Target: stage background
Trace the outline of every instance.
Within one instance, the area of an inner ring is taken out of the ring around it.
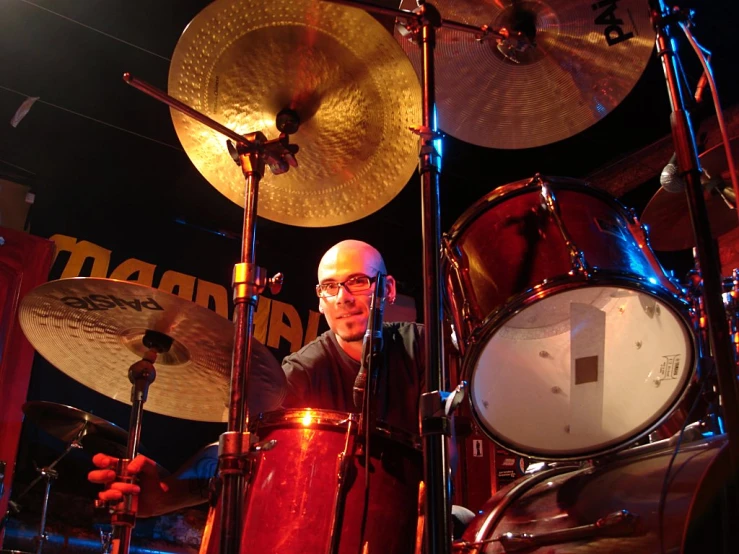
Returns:
[[[225,198],[198,173],[179,144],[167,108],[123,83],[121,76],[127,71],[165,90],[170,58],[182,29],[208,3],[202,0],[2,0],[0,23],[0,178],[28,186],[36,198],[28,217],[32,234],[53,239],[61,247],[49,279],[59,278],[65,271],[83,276],[104,272],[106,277],[127,260],[141,272],[126,277],[139,278],[153,268],[152,285],[156,287],[165,271],[174,271],[229,290],[232,267],[239,259],[242,209]],[[548,146],[512,151],[481,148],[449,138],[445,144],[441,189],[441,229],[448,229],[467,207],[495,187],[539,173],[581,178],[669,134],[669,104],[661,66],[654,55],[636,86],[623,103],[596,125],[572,138]],[[340,239],[353,238],[369,241],[384,253],[390,273],[396,277],[399,291],[422,304],[420,185],[415,175],[393,201],[377,212],[355,223],[329,228],[300,228],[259,219],[257,229],[257,261],[271,273],[285,273],[284,290],[277,296],[264,295],[287,313],[272,324],[285,332],[267,333],[274,354],[279,359],[302,344],[317,304],[314,292],[316,266],[324,250]],[[145,412],[142,441],[150,457],[173,471],[188,457],[218,437],[225,425],[193,422]],[[697,35],[714,54],[713,58],[725,108],[737,99],[735,3],[685,2],[699,9]],[[87,389],[37,356],[27,398],[68,404],[127,428],[129,407]],[[35,475],[34,464],[48,464],[61,452],[63,445],[27,421],[20,449],[17,480],[28,483]],[[59,466],[60,476],[53,490],[92,498],[97,490],[83,479],[91,465],[87,453],[76,453]],[[659,185],[655,177],[622,199],[641,212]],[[690,266],[690,252],[659,254],[663,263],[681,276]],[[109,253],[109,263],[97,266],[89,259],[75,271],[70,250]],[[40,97],[16,128],[8,123],[27,97]],[[683,51],[686,70],[694,83],[701,74],[693,54]],[[317,333],[327,328],[322,320]],[[156,381],[149,394],[157,394]]]

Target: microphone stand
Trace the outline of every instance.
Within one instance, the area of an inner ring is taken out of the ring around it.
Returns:
[[[451,507],[448,482],[449,453],[446,437],[450,435],[450,422],[445,412],[443,389],[447,381],[442,348],[443,307],[440,279],[440,257],[441,247],[439,177],[441,157],[433,142],[443,137],[437,130],[434,114],[435,102],[435,73],[434,52],[437,29],[442,27],[474,34],[479,41],[490,39],[506,41],[515,33],[501,32],[486,26],[480,27],[443,19],[432,3],[418,0],[418,10],[412,11],[381,7],[361,0],[327,0],[334,3],[355,7],[376,13],[394,16],[402,20],[421,46],[422,56],[421,82],[422,86],[422,125],[411,130],[420,137],[419,169],[422,192],[422,223],[424,290],[424,314],[425,390],[420,400],[420,423],[423,448],[425,495],[425,534],[426,554],[449,554],[451,550]]]
[[[677,24],[683,16],[679,11],[671,11],[665,5],[663,0],[649,0],[653,26],[656,32],[656,45],[665,76],[672,110],[671,125],[678,166],[684,175],[686,183],[686,193],[703,283],[704,304],[706,313],[709,342],[715,362],[727,438],[730,469],[729,481],[727,485],[727,521],[735,522],[738,514],[736,489],[739,466],[739,404],[737,400],[736,377],[736,366],[722,299],[723,288],[718,253],[712,238],[701,180],[701,174],[695,138],[685,103],[683,88],[678,77],[677,54],[673,49],[672,26]],[[735,525],[727,525],[725,549],[736,545],[737,532],[733,529]]]
[[[360,530],[359,554],[370,550],[363,544],[368,512],[370,489],[370,465],[371,433],[376,421],[376,400],[378,375],[381,364],[381,354],[383,350],[383,315],[384,311],[386,275],[378,272],[375,284],[375,289],[371,300],[370,319],[364,340],[360,374],[364,373],[365,381],[361,383],[362,397],[358,407],[361,407],[358,429],[358,437],[361,437],[364,454],[365,475],[363,512]]]

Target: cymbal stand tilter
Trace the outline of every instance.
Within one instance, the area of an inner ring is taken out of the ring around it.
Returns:
[[[144,405],[147,399],[149,385],[156,379],[156,371],[153,365],[159,354],[168,352],[174,340],[167,335],[147,329],[142,340],[143,344],[148,350],[140,360],[131,365],[128,371],[128,377],[132,384],[131,393],[132,406],[129,423],[129,433],[126,454],[125,458],[118,459],[115,469],[117,482],[134,483],[137,476],[129,474],[127,468],[129,463],[138,455],[142,426],[142,421]],[[111,514],[112,536],[111,545],[113,554],[128,554],[130,547],[132,531],[135,525],[137,509],[137,497],[130,495],[124,495],[123,499],[113,506],[108,507]],[[105,506],[105,503],[96,502],[97,506]]]
[[[87,422],[85,424],[74,439],[70,441],[65,450],[50,465],[36,469],[39,474],[17,497],[15,503],[24,498],[35,486],[40,480],[45,480],[45,489],[42,504],[38,535],[37,537],[36,554],[41,554],[43,546],[48,538],[46,534],[46,523],[51,486],[54,480],[58,478],[58,473],[55,469],[58,463],[70,453],[74,449],[83,449],[81,441],[87,433]],[[9,508],[0,525],[0,532],[4,526],[5,520],[11,515],[11,509]]]
[[[251,448],[247,399],[254,315],[259,295],[268,287],[274,294],[281,288],[283,277],[280,273],[269,279],[264,269],[255,265],[255,256],[258,186],[267,165],[275,176],[287,172],[291,166],[297,167],[295,156],[299,146],[289,144],[289,134],[297,132],[300,122],[297,113],[286,108],[277,114],[276,124],[282,135],[269,141],[261,131],[242,136],[147,83],[126,73],[123,77],[125,82],[228,137],[228,150],[234,160],[241,168],[246,181],[241,256],[233,271],[234,335],[227,431],[221,435],[219,443],[219,472],[221,501],[220,553],[225,554],[239,553],[243,515],[243,498],[249,463],[245,462]]]
[[[730,478],[727,488],[727,518],[732,524],[726,526],[726,549],[735,548],[737,535],[734,523],[739,512],[736,492],[739,473],[739,406],[736,384],[736,367],[722,299],[723,286],[717,249],[712,239],[701,179],[701,171],[698,159],[696,141],[685,104],[683,87],[678,76],[678,59],[673,47],[672,32],[675,26],[686,20],[687,15],[677,9],[668,9],[663,0],[649,0],[656,37],[657,52],[663,67],[672,110],[671,125],[678,166],[685,179],[688,204],[702,277],[703,297],[710,348],[715,362],[728,445]]]
[[[439,176],[441,157],[435,143],[443,135],[436,129],[434,54],[437,28],[445,27],[474,34],[480,41],[491,39],[506,42],[512,39],[525,40],[520,33],[494,30],[486,26],[478,27],[443,19],[432,3],[418,0],[419,7],[414,11],[386,8],[357,0],[328,0],[334,3],[346,5],[385,15],[392,15],[404,22],[422,48],[422,125],[412,130],[420,137],[420,160],[419,167],[422,191],[422,227],[423,249],[425,346],[426,372],[425,377],[426,389],[420,403],[421,432],[423,443],[425,495],[425,541],[427,554],[449,553],[451,546],[450,504],[448,481],[449,454],[446,439],[450,432],[450,421],[444,407],[446,395],[441,391],[448,381],[443,361],[442,340],[443,317],[440,278],[441,225],[440,221]]]

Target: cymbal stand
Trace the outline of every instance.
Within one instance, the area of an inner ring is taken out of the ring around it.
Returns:
[[[267,165],[275,176],[287,172],[291,166],[297,167],[295,156],[299,146],[289,144],[289,135],[298,131],[300,122],[297,114],[290,110],[284,110],[277,114],[277,127],[281,132],[280,138],[267,140],[263,133],[257,132],[242,136],[147,83],[126,73],[123,77],[124,81],[160,101],[219,132],[231,140],[227,143],[229,152],[234,160],[242,169],[245,179],[245,200],[240,264],[235,265],[233,275],[234,325],[234,344],[231,373],[229,411],[227,431],[221,435],[219,442],[219,477],[221,481],[221,522],[219,547],[221,554],[235,554],[239,552],[243,514],[243,497],[248,467],[246,459],[250,452],[250,434],[248,430],[248,377],[251,360],[250,356],[254,314],[259,296],[267,286],[275,294],[282,285],[282,275],[278,273],[273,278],[267,278],[265,269],[255,266],[255,256],[258,186]]]
[[[74,449],[82,449],[81,439],[85,437],[87,422],[85,424],[74,439],[68,444],[64,452],[49,465],[41,468],[37,468],[38,475],[18,496],[16,501],[20,501],[40,480],[46,480],[45,489],[42,504],[41,515],[37,540],[36,554],[41,554],[45,543],[48,538],[45,531],[49,500],[52,483],[58,476],[58,472],[54,469],[56,465]],[[10,513],[10,508],[3,521],[7,518]]]
[[[136,476],[128,473],[128,464],[137,456],[139,447],[142,428],[142,421],[144,405],[147,399],[149,385],[156,379],[156,371],[153,365],[159,354],[167,352],[171,347],[173,340],[169,336],[155,331],[147,330],[142,341],[147,350],[142,359],[131,365],[128,371],[128,377],[132,384],[131,395],[132,406],[129,423],[129,430],[126,457],[118,460],[116,467],[116,481],[128,483],[135,483]],[[132,531],[135,524],[137,508],[137,497],[130,495],[125,495],[121,501],[111,508],[111,523],[113,531],[113,536],[111,541],[113,554],[128,554],[130,547]]]
[[[328,0],[334,3],[355,7],[401,19],[420,45],[422,52],[422,125],[412,131],[420,136],[419,170],[422,190],[422,227],[423,249],[425,349],[426,369],[425,377],[426,389],[422,396],[420,405],[421,433],[423,441],[425,496],[425,537],[427,554],[449,553],[451,546],[451,522],[448,480],[449,455],[446,438],[450,433],[450,423],[444,408],[444,395],[442,391],[448,380],[443,362],[442,329],[443,324],[442,295],[440,283],[440,259],[441,245],[439,195],[439,172],[441,157],[434,143],[443,136],[437,131],[435,117],[435,78],[434,51],[437,29],[443,27],[474,34],[480,41],[490,39],[505,41],[520,34],[494,30],[486,26],[478,27],[443,19],[436,8],[431,3],[419,0],[417,10],[411,11],[380,7],[367,2],[352,0]]]
[[[712,238],[700,176],[701,174],[695,138],[688,113],[685,106],[683,87],[678,76],[677,55],[673,48],[672,30],[684,16],[681,11],[668,9],[663,0],[650,0],[653,26],[656,32],[656,45],[665,76],[671,107],[671,125],[678,166],[686,181],[686,193],[703,283],[703,295],[710,348],[715,361],[729,451],[730,475],[728,502],[728,521],[733,522],[739,513],[737,509],[736,486],[739,475],[739,405],[736,386],[736,368],[722,298],[723,287],[718,253]],[[727,535],[729,545],[736,545]],[[732,533],[731,524],[726,533]]]

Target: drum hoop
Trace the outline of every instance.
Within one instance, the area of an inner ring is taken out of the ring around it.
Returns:
[[[255,430],[277,426],[283,427],[288,426],[304,426],[306,421],[310,421],[311,426],[330,427],[344,427],[350,422],[357,422],[359,418],[358,414],[353,413],[330,410],[306,408],[294,408],[260,413],[259,417],[255,423]]]
[[[540,176],[500,186],[481,198],[465,211],[456,221],[445,235],[445,239],[452,245],[482,213],[486,212],[508,199],[540,189],[542,181],[553,185],[555,194],[560,190],[577,191],[598,198],[610,206],[628,221],[633,220],[630,210],[617,199],[606,192],[591,185],[586,181],[567,177]]]
[[[332,410],[305,408],[293,408],[261,413],[253,426],[253,431],[257,433],[263,429],[293,427],[305,427],[306,418],[309,418],[311,427],[328,428],[338,429],[347,427],[350,422],[355,423],[359,421],[359,414]],[[401,429],[392,426],[382,421],[377,421],[375,430],[373,434],[395,442],[418,451],[422,451],[422,444],[418,436]]]
[[[561,474],[568,473],[581,470],[578,468],[574,468],[570,466],[562,466],[543,470],[530,475],[526,478],[512,482],[507,487],[500,489],[498,495],[502,496],[485,518],[484,522],[477,531],[474,538],[474,542],[478,543],[486,539],[489,531],[496,528],[500,519],[511,504],[539,483]]]
[[[462,373],[470,387],[470,406],[473,417],[485,435],[504,448],[519,455],[547,461],[578,461],[602,456],[618,450],[631,443],[643,438],[669,418],[675,409],[684,399],[692,385],[696,362],[696,341],[687,313],[687,302],[656,286],[639,276],[618,272],[594,270],[591,278],[564,276],[549,280],[517,295],[487,317],[470,335],[467,345],[468,349],[462,363]],[[645,426],[629,438],[596,450],[574,454],[552,455],[528,452],[497,437],[487,429],[472,399],[475,393],[473,376],[475,364],[488,339],[504,324],[528,306],[562,292],[583,288],[594,286],[613,286],[647,293],[663,302],[684,325],[689,342],[689,377],[685,379],[681,390],[667,411],[658,418]]]
[[[607,459],[597,460],[592,464],[579,467],[561,466],[540,470],[514,482],[501,489],[483,506],[482,511],[497,498],[497,500],[485,517],[484,521],[475,533],[472,544],[479,543],[488,539],[491,532],[495,530],[509,507],[520,498],[542,482],[561,475],[570,474],[592,474],[602,469],[608,470],[625,466],[637,460],[644,460],[665,455],[673,451],[676,445],[669,443],[669,438],[657,443],[620,451]],[[719,463],[720,454],[727,449],[726,435],[722,434],[694,441],[680,446],[680,453],[700,452],[714,449],[718,450],[715,457],[706,466],[706,475],[714,465]],[[691,520],[691,507],[686,514],[686,522]],[[463,546],[464,541],[459,542]],[[658,443],[659,447],[655,448]]]

